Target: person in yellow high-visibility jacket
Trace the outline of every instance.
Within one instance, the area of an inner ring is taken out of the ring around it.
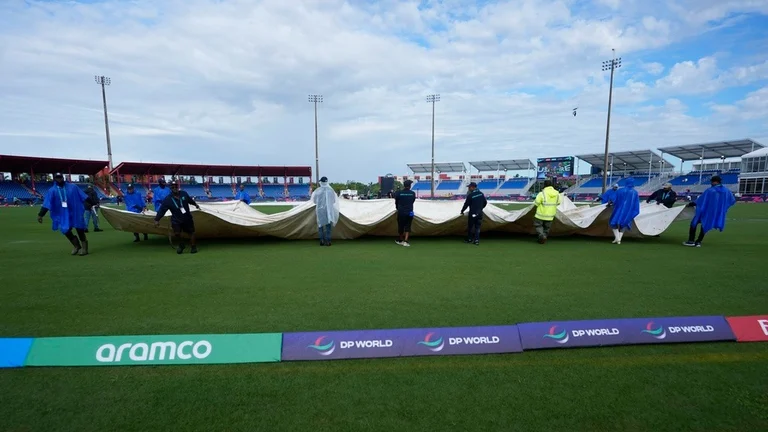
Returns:
[[[539,244],[545,244],[553,221],[557,212],[557,208],[561,201],[560,193],[554,188],[551,180],[546,180],[542,191],[538,193],[535,199],[536,213],[534,219],[534,225],[538,238]]]

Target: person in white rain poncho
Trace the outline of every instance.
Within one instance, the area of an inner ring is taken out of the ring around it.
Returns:
[[[311,197],[312,201],[316,206],[316,211],[319,237],[321,246],[331,246],[331,240],[332,228],[338,223],[339,215],[339,201],[334,191],[329,185],[327,177],[320,178],[320,187],[313,192]]]

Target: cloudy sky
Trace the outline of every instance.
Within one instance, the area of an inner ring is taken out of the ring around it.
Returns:
[[[406,163],[430,160],[431,108],[424,96],[439,92],[442,100],[436,104],[436,160],[440,162],[576,155],[603,151],[609,75],[600,69],[614,47],[623,62],[616,76],[611,134],[613,150],[633,150],[747,137],[768,143],[768,0],[476,0],[373,1],[359,0],[105,0],[61,1],[1,0],[0,15],[0,153],[77,158],[106,158],[100,88],[94,83],[93,74],[112,77],[107,92],[114,160],[225,164],[314,165],[313,106],[306,100],[309,93],[323,94],[324,102],[318,107],[321,172],[335,180],[374,180],[379,174],[407,174]]]

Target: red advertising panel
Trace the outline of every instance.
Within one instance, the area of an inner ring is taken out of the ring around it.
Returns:
[[[749,316],[727,317],[726,318],[736,337],[738,342],[768,342],[768,315],[758,315],[754,316]]]

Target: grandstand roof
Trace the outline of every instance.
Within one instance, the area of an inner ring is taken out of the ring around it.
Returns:
[[[90,175],[95,174],[107,167],[108,161],[48,158],[22,156],[4,155],[0,155],[0,172],[23,173],[37,173],[46,174],[60,172],[65,173],[82,174],[86,174]]]
[[[527,170],[536,166],[530,159],[517,159],[515,160],[501,160],[489,161],[469,162],[470,165],[479,171],[496,171],[501,169],[506,170]]]
[[[610,153],[608,154],[609,163],[613,162],[614,169],[624,169],[636,171],[639,170],[648,170],[652,162],[654,167],[657,167],[658,162],[662,160],[661,156],[650,150],[643,150],[641,151],[630,151]],[[604,153],[597,154],[577,155],[576,157],[594,166],[602,166],[604,162]],[[674,165],[669,161],[664,159],[665,165],[669,167]]]
[[[442,173],[446,173],[465,172],[466,170],[464,163],[460,162],[456,162],[454,163],[435,163],[435,172]],[[407,164],[410,170],[415,173],[431,173],[432,169],[431,163],[417,163],[415,164]]]
[[[661,148],[658,150],[676,157],[684,161],[698,160],[703,157],[703,159],[718,159],[722,156],[729,158],[739,157],[765,146],[750,139],[741,139],[743,140],[725,141],[677,146],[672,146]]]
[[[156,163],[128,162],[123,162],[113,169],[113,172],[120,172],[127,174],[170,175],[191,175],[214,176],[282,176],[311,177],[311,167],[293,166],[248,166],[226,165],[180,164]]]
[[[768,155],[768,147],[764,148],[762,148],[749,153],[742,156],[743,159],[748,158],[764,156]]]

